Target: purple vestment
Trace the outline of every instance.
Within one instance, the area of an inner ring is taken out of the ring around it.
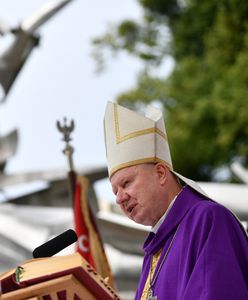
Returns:
[[[179,226],[175,239],[166,259],[161,269],[153,287],[153,295],[157,296],[157,300],[248,300],[248,238],[240,224],[230,211],[221,205],[203,196],[188,186],[186,186],[179,195],[164,221],[155,235],[150,233],[144,244],[145,255],[140,279],[135,299],[139,300],[142,294],[145,283],[149,272],[151,256],[156,253],[159,249],[163,248],[157,267],[157,269],[173,237],[178,226]]]

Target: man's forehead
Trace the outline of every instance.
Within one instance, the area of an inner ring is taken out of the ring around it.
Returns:
[[[112,182],[110,183],[115,183],[120,181],[125,178],[129,176],[132,176],[135,172],[136,171],[138,166],[134,165],[136,166],[132,166],[124,168],[119,170],[112,176],[110,180]]]

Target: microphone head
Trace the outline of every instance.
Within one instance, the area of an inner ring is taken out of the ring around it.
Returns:
[[[77,241],[78,238],[74,230],[70,229],[64,232],[36,248],[34,249],[33,253],[33,257],[36,258],[45,257],[49,257],[54,255],[59,252],[73,243]]]

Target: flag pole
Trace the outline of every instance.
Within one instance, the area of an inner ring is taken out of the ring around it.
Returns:
[[[74,195],[76,180],[76,175],[74,170],[73,157],[74,149],[70,143],[72,139],[71,137],[71,133],[72,133],[75,127],[74,119],[73,121],[72,119],[68,125],[67,123],[67,119],[68,118],[64,117],[62,125],[59,120],[56,122],[58,131],[62,133],[63,137],[62,139],[65,143],[65,147],[62,151],[62,153],[66,156],[67,160],[68,176],[70,188],[71,197],[72,201],[74,199]]]
[[[63,135],[63,140],[65,143],[65,147],[62,151],[67,158],[68,168],[68,175],[70,186],[71,197],[74,209],[75,229],[78,236],[77,250],[88,262],[93,265],[102,276],[107,279],[110,285],[113,286],[113,278],[111,270],[98,229],[93,215],[87,199],[87,193],[89,181],[86,177],[78,176],[74,169],[72,155],[73,157],[74,148],[70,145],[71,135],[75,127],[73,119],[68,125],[66,117],[63,120],[63,125],[57,120],[57,128]],[[86,240],[88,244],[84,244]]]

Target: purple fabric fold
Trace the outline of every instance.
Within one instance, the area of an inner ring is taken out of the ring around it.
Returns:
[[[164,256],[176,230],[178,228],[174,242],[154,284],[153,291],[159,300],[218,300],[223,299],[227,300],[236,299],[243,300],[248,299],[248,241],[246,233],[234,215],[226,208],[210,199],[207,198],[195,191],[188,186],[186,186],[179,195],[169,213],[154,237],[150,234],[146,240],[143,247],[145,254],[142,271],[136,295],[136,300],[140,299],[149,271],[151,258],[156,252],[162,248],[162,252],[156,269],[155,274]]]

